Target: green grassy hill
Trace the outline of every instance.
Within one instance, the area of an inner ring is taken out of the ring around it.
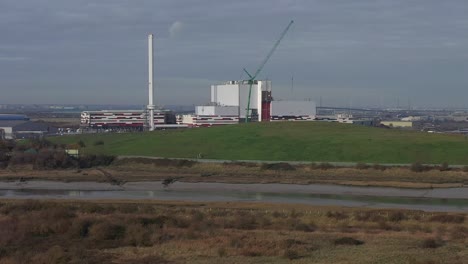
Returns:
[[[257,123],[205,128],[197,128],[182,130],[172,130],[141,133],[115,134],[100,134],[73,136],[65,136],[52,138],[52,142],[70,144],[83,140],[86,145],[84,152],[89,154],[94,153],[118,155],[140,155],[179,158],[196,158],[199,152],[207,159],[250,160],[318,161],[388,163],[409,163],[416,162],[431,163],[468,164],[468,140],[462,135],[447,135],[366,127],[344,124],[313,122],[279,122],[277,123]],[[99,140],[103,141],[104,145],[94,145]]]

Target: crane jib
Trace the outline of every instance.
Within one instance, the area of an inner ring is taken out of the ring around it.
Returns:
[[[249,82],[249,86],[248,99],[246,112],[245,123],[249,122],[250,110],[250,106],[251,94],[252,86],[254,82],[255,79],[262,70],[276,49],[279,45],[281,41],[284,37],[294,22],[295,21],[291,20],[287,27],[284,29],[279,38],[275,43],[272,48],[268,54],[262,62],[253,76],[249,74],[245,68],[244,69],[244,70],[248,75],[250,77]]]

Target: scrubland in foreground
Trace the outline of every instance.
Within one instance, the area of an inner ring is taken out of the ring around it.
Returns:
[[[82,202],[34,201],[2,200],[0,207],[0,263],[291,263],[403,263],[463,263],[468,257],[468,225],[465,214],[432,213],[402,210],[377,210],[350,208],[314,207],[299,205],[280,205],[237,203],[204,203],[129,201],[108,202],[104,201]]]

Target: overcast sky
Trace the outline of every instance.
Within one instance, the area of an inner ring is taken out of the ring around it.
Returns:
[[[197,104],[209,102],[210,84],[247,78],[241,73],[244,67],[254,72],[290,20],[296,21],[259,77],[272,80],[274,99],[297,99],[310,98],[318,103],[321,96],[323,105],[348,106],[387,106],[406,105],[434,107],[468,107],[468,1],[464,0],[314,0],[120,0],[0,0],[0,103],[109,104],[147,104],[147,34],[155,33],[155,67],[156,103],[161,104]]]

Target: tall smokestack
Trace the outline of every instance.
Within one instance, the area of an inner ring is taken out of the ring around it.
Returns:
[[[155,107],[153,101],[154,88],[153,87],[153,36],[151,33],[148,37],[148,70],[149,76],[148,74],[149,92],[149,100],[147,108],[149,111],[149,130],[152,131],[155,129],[154,120],[154,109]]]

